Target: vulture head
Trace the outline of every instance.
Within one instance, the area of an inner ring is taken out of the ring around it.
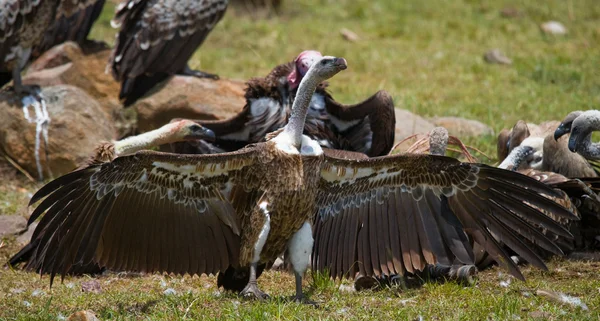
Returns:
[[[555,131],[554,134],[554,139],[557,140],[564,135],[570,132],[571,132],[572,125],[575,119],[579,117],[583,112],[584,111],[573,111],[566,116]]]
[[[192,141],[203,140],[211,142],[215,141],[216,137],[213,131],[200,125],[193,121],[185,119],[187,120],[179,120],[166,125],[168,133],[173,140],[180,141]]]
[[[287,79],[290,87],[290,89],[294,90],[299,86],[300,82],[309,70],[313,63],[317,61],[323,57],[321,53],[317,51],[313,50],[306,50],[301,53],[295,58],[294,63],[294,69],[289,75]]]

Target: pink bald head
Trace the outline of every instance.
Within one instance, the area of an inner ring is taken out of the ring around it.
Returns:
[[[313,63],[323,57],[321,53],[317,51],[313,50],[306,50],[299,54],[294,61],[295,65],[294,71],[289,75],[287,79],[291,89],[296,89],[299,85],[301,80]]]

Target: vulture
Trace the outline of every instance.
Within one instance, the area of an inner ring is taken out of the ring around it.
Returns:
[[[110,69],[115,80],[121,82],[121,89],[119,95],[125,106],[129,106],[144,95],[158,83],[175,74],[218,79],[218,76],[200,71],[190,69],[188,61],[196,50],[204,41],[210,32],[221,19],[225,12],[228,4],[228,0],[124,0],[118,6],[112,24],[115,28],[120,28],[116,38],[115,46],[111,54],[107,68]]]
[[[68,41],[74,41],[86,52],[87,49],[93,49],[101,46],[95,42],[87,39],[93,25],[100,15],[105,4],[105,0],[97,0],[93,1],[84,1],[71,16],[65,16],[59,9],[55,20],[45,32],[42,41],[33,49],[33,56],[38,56],[55,46]],[[62,0],[65,1],[73,1],[71,0]]]
[[[122,140],[109,142],[101,142],[87,161],[82,164],[78,169],[83,169],[90,166],[110,162],[119,156],[131,154],[141,150],[148,149],[165,144],[179,141],[200,140],[204,140],[209,141],[215,138],[213,132],[189,120],[182,120],[165,125],[158,129],[135,136],[131,136]],[[10,259],[9,265],[14,266],[22,262],[28,262],[25,267],[31,270],[38,270],[39,266],[34,266],[32,261],[30,261],[31,255],[37,250],[40,238],[32,238],[32,241]],[[94,274],[102,272],[104,268],[93,262],[91,264],[83,265],[74,265],[69,269],[69,274]]]
[[[356,160],[325,156],[318,142],[302,134],[312,95],[319,84],[347,67],[346,59],[326,56],[314,62],[300,82],[288,123],[261,143],[252,144],[234,152],[205,155],[187,155],[142,151],[70,173],[50,182],[35,193],[29,204],[39,203],[30,217],[30,222],[42,217],[31,239],[40,243],[30,260],[39,272],[50,274],[50,283],[56,275],[65,275],[73,265],[94,262],[109,269],[182,274],[213,274],[231,267],[250,267],[249,282],[240,294],[263,299],[268,296],[258,287],[256,279],[257,265],[273,260],[286,250],[295,274],[296,301],[311,303],[302,292],[302,279],[312,255],[312,268],[318,271],[329,270],[332,277],[402,274],[424,269],[426,264],[451,264],[455,260],[472,265],[473,252],[467,236],[471,237],[517,278],[524,279],[519,269],[492,235],[496,235],[513,250],[538,267],[545,268],[544,262],[522,238],[526,237],[555,254],[563,253],[550,239],[553,235],[569,236],[570,232],[537,210],[542,209],[570,219],[577,219],[570,211],[545,197],[557,195],[556,191],[542,183],[518,173],[474,163],[462,163],[450,157],[431,155],[403,154]],[[546,226],[548,235],[540,233],[530,222]]]
[[[569,252],[573,250],[589,249],[591,242],[600,232],[600,183],[600,179],[592,166],[582,157],[569,151],[567,145],[567,140],[563,138],[555,139],[553,133],[561,128],[556,122],[552,122],[552,126],[546,126],[542,132],[538,131],[534,124],[531,134],[528,129],[531,125],[519,120],[513,128],[507,140],[500,135],[499,140],[505,140],[497,146],[511,146],[512,150],[499,166],[501,168],[517,170],[522,173],[548,185],[562,194],[560,198],[554,199],[565,207],[570,209],[581,218],[581,221],[573,222],[556,217],[550,212],[546,212],[546,214],[561,223],[575,235],[575,240],[558,238],[557,242],[564,252]],[[499,159],[503,155],[499,153]]]
[[[36,86],[26,86],[22,84],[20,73],[27,63],[34,47],[40,44],[46,31],[57,16],[70,17],[81,8],[85,7],[98,0],[5,0],[0,3],[0,87],[14,79],[14,90],[19,94],[38,96],[38,92]]]
[[[589,160],[600,160],[600,143],[592,143],[591,138],[592,133],[600,129],[600,111],[596,110],[589,110],[587,111],[575,111],[566,116],[554,133],[554,138],[557,140],[567,133],[571,133],[568,140],[568,147],[571,152],[577,153]]]
[[[553,134],[559,125],[559,122],[546,122],[539,125],[528,124],[521,120],[515,124],[511,131],[504,131],[499,134],[498,141],[498,159],[505,162],[499,166],[506,169],[508,164],[518,165],[517,168],[530,168],[540,171],[557,173],[565,176],[571,178],[594,177],[598,176],[596,169],[583,157],[569,151],[567,138],[555,139]]]
[[[285,125],[291,111],[292,102],[297,95],[298,85],[311,65],[323,56],[313,49],[301,52],[294,61],[277,66],[265,78],[253,78],[248,81],[245,95],[246,104],[239,114],[227,120],[196,120],[199,124],[214,131],[218,139],[214,144],[198,142],[195,147],[188,143],[179,143],[172,147],[172,151],[180,153],[190,153],[205,154],[236,150],[250,144],[264,141],[267,133],[277,130]],[[366,154],[371,157],[387,155],[393,145],[395,130],[395,117],[393,99],[384,91],[380,91],[364,101],[354,105],[345,105],[335,101],[331,94],[326,91],[327,83],[320,83],[310,99],[310,105],[304,130],[305,134],[318,142],[324,148],[352,151]]]

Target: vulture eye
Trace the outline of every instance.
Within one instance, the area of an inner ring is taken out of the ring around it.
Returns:
[[[196,124],[197,125],[193,125],[189,128],[193,131],[197,131],[201,130],[201,127],[200,126]]]

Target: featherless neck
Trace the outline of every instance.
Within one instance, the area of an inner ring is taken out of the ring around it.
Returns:
[[[168,125],[155,130],[138,135],[129,137],[114,143],[116,156],[134,153],[141,150],[147,149],[164,144],[171,143],[177,140]]]
[[[288,124],[284,127],[284,132],[293,138],[293,144],[298,147],[300,147],[306,118],[311,99],[320,81],[316,76],[312,67],[300,82],[293,104],[291,115]]]
[[[533,151],[532,147],[526,146],[516,146],[511,152],[505,159],[498,167],[502,169],[508,169],[517,170],[521,164]]]

